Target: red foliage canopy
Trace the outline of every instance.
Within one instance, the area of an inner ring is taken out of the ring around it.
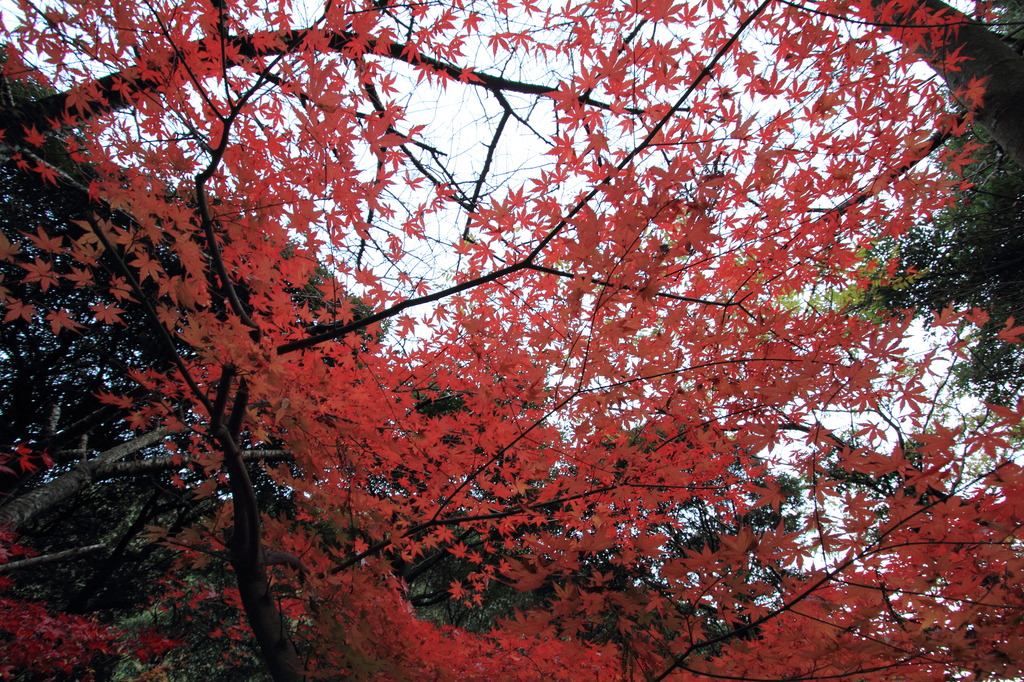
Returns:
[[[1021,674],[1024,580],[1020,541],[1024,472],[1015,460],[1023,406],[969,409],[944,394],[942,374],[962,347],[951,331],[927,354],[903,317],[860,313],[847,304],[879,264],[865,261],[871,243],[928,219],[958,182],[919,162],[967,124],[944,112],[942,83],[912,63],[917,52],[955,39],[956,16],[927,4],[886,8],[866,2],[580,2],[549,9],[532,2],[410,4],[341,0],[316,2],[19,2],[20,14],[6,14],[8,103],[0,112],[4,153],[23,171],[81,201],[74,228],[58,235],[34,224],[0,242],[0,254],[17,272],[0,288],[11,328],[40,327],[68,343],[123,324],[122,338],[158,349],[164,363],[125,359],[118,382],[92,390],[98,400],[121,413],[136,437],[77,463],[55,463],[0,507],[0,519],[19,524],[104,477],[162,468],[216,509],[196,526],[152,531],[196,560],[211,554],[232,567],[239,606],[276,680],[305,675],[475,679],[815,679],[932,679]],[[483,608],[503,585],[534,594],[484,633],[418,619],[410,583],[445,558],[465,567],[443,596]],[[269,479],[291,511],[267,515],[253,481]],[[901,51],[871,22],[900,25]],[[947,310],[935,327],[955,331],[964,313]],[[984,88],[959,93],[981,108]]]

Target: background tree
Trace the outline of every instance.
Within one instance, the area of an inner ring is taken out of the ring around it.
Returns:
[[[952,194],[949,206],[930,221],[917,225],[898,237],[882,240],[872,249],[881,266],[863,304],[890,311],[914,308],[920,316],[931,316],[949,306],[980,309],[990,318],[976,327],[968,323],[963,331],[971,337],[969,360],[958,365],[955,371],[961,386],[984,399],[1005,404],[1015,402],[1020,393],[1023,368],[1019,345],[999,337],[1008,318],[1023,319],[1024,311],[1020,277],[1022,201],[1024,186],[1020,165],[1012,161],[984,129],[975,125],[967,135],[946,142],[945,157],[959,159],[966,153],[971,162],[948,169],[964,183]],[[1019,52],[1020,20],[1024,14],[1017,2],[1004,2],[994,8],[997,24],[993,29],[1007,45]]]
[[[226,4],[201,2],[25,5],[6,19],[8,80],[39,82],[51,92],[0,110],[5,152],[13,168],[79,202],[68,217],[7,235],[4,306],[18,345],[65,348],[87,366],[33,374],[114,409],[106,450],[80,446],[82,460],[50,464],[40,425],[10,435],[15,452],[51,468],[17,484],[0,517],[23,528],[48,514],[78,519],[138,490],[149,539],[180,552],[164,584],[148,566],[143,593],[168,585],[201,586],[241,614],[270,677],[555,679],[573,677],[812,679],[1019,675],[1022,610],[1019,492],[1024,480],[1014,447],[1024,405],[958,417],[933,375],[964,348],[955,342],[922,357],[905,348],[906,319],[867,319],[819,300],[862,281],[865,247],[929,219],[947,200],[951,181],[918,163],[961,124],[943,115],[943,88],[911,68],[917,49],[948,77],[952,52],[984,47],[991,33],[934,4],[803,6],[771,0],[758,4],[630,5],[597,1],[548,11],[533,5]],[[412,604],[448,580],[450,597],[494,608],[471,629],[419,619]],[[952,86],[999,137],[1005,121],[990,95],[1011,78]],[[132,522],[110,534],[132,539],[118,560],[147,567]],[[62,148],[86,176],[50,157],[51,140],[74,128]],[[121,604],[120,623],[151,612],[140,597]],[[878,23],[912,49],[899,53],[859,17]],[[185,588],[169,593],[174,607],[203,610]],[[459,409],[424,409],[454,395]],[[101,471],[123,474],[115,484],[96,483]],[[87,543],[87,523],[64,539]],[[113,356],[119,372],[92,369]]]
[[[865,304],[888,310],[916,309],[920,316],[930,316],[951,305],[960,309],[978,308],[988,316],[980,325],[966,324],[963,332],[970,338],[970,356],[957,367],[957,376],[964,388],[988,401],[1011,405],[1020,396],[1024,366],[1019,345],[1000,337],[1008,319],[1024,319],[1021,270],[1024,183],[1019,166],[999,158],[993,147],[989,146],[971,152],[978,161],[965,169],[964,178],[972,186],[956,193],[956,202],[930,222],[919,225],[898,238],[880,243],[874,251],[880,262],[898,261],[898,269],[877,273],[877,285],[871,288]]]
[[[1024,167],[1024,130],[1019,123],[1024,113],[1019,95],[1024,87],[1024,59],[1011,40],[1004,40],[1005,27],[1016,28],[1014,18],[1007,22],[999,7],[1007,8],[1007,3],[993,3],[980,8],[979,17],[969,16],[939,0],[923,0],[918,2],[873,2],[870,20],[885,28],[895,38],[927,62],[947,84],[954,98],[969,111],[1007,155],[1019,165]]]

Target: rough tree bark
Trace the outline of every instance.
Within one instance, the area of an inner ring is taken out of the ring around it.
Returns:
[[[17,561],[9,562],[5,564],[0,564],[0,573],[5,573],[17,571],[22,569],[49,563],[59,562],[80,557],[99,552],[104,552],[109,548],[104,544],[94,544],[91,545],[34,557]]]
[[[921,0],[912,4],[874,1],[875,21],[893,37],[928,63],[944,80],[956,99],[972,112],[976,122],[983,126],[1009,157],[1024,168],[1024,59],[998,34],[940,0]],[[967,94],[979,84],[984,84],[980,100],[970,101]]]
[[[80,463],[71,470],[48,483],[23,495],[14,498],[0,509],[0,526],[8,524],[17,527],[41,512],[72,496],[96,480],[98,471],[105,466],[112,465],[127,456],[159,442],[167,433],[167,429],[159,428],[130,441],[114,447],[85,462]]]

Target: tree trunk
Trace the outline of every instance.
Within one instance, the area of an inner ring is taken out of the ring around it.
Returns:
[[[1022,167],[1024,167],[1024,58],[996,33],[940,0],[920,0],[914,5],[900,7],[876,0],[874,20],[899,41],[927,62],[945,81],[956,99],[974,114],[975,121],[984,127],[999,146]],[[983,84],[981,99],[969,100],[968,93],[979,83]],[[930,28],[910,28],[914,26],[925,26]]]

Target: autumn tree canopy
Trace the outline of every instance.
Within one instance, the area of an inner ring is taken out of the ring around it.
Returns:
[[[538,3],[238,2],[20,2],[3,13],[3,60],[0,377],[4,380],[0,518],[0,628],[6,641],[33,640],[36,653],[0,667],[0,675],[159,673],[206,676],[199,667],[236,665],[249,645],[272,679],[981,679],[1021,675],[1024,656],[1024,471],[1017,462],[1023,404],[984,405],[947,392],[948,371],[965,346],[945,329],[986,322],[972,309],[944,309],[924,331],[905,314],[865,315],[847,304],[871,274],[900,264],[870,262],[873,244],[924,223],[951,201],[971,145],[944,146],[977,121],[1010,156],[1022,162],[1021,63],[988,9],[969,17],[938,1],[582,2],[545,7]],[[47,614],[50,639],[32,639],[26,614]],[[1024,331],[1010,318],[998,334],[1015,343]],[[167,615],[185,612],[192,630],[171,628]]]

